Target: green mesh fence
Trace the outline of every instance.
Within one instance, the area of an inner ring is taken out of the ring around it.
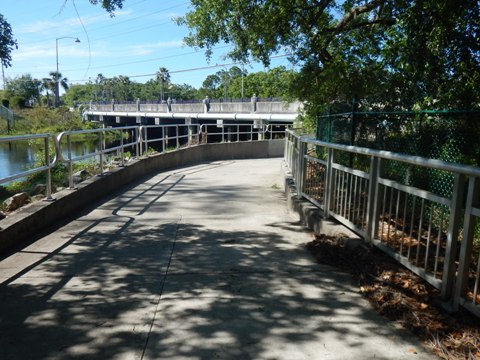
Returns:
[[[420,111],[418,112],[347,112],[318,116],[317,123],[317,139],[324,141],[370,148],[395,152],[458,163],[480,166],[480,111]],[[450,197],[453,185],[453,175],[444,171],[432,170],[426,172],[415,167],[397,162],[391,161],[385,164],[384,176],[401,182],[405,184],[421,188],[442,196]],[[354,165],[358,168],[368,169],[368,159],[347,154],[337,154],[334,161],[348,165]]]

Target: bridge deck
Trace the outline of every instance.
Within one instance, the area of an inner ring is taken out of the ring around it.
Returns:
[[[315,263],[303,247],[312,238],[287,211],[282,193],[281,159],[215,162],[161,173],[132,186],[101,202],[59,229],[0,262],[0,308],[1,322],[0,347],[3,359],[74,359],[79,358],[118,359],[122,358],[227,359],[383,359],[431,358],[419,344],[378,317],[361,298],[346,276]]]

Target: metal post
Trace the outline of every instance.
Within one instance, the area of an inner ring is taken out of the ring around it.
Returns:
[[[467,198],[467,202],[465,210],[463,233],[461,244],[459,263],[458,273],[453,301],[454,310],[458,310],[460,301],[460,299],[464,296],[468,279],[468,273],[472,258],[472,249],[474,237],[474,233],[476,220],[474,215],[472,213],[473,208],[477,208],[479,205],[480,184],[476,177],[469,177],[469,182]]]
[[[46,195],[46,200],[52,200],[52,195],[51,197],[52,189],[51,168],[50,164],[49,147],[49,136],[47,136],[44,141],[45,147],[45,164],[49,167],[47,168]]]
[[[59,88],[59,71],[58,50],[58,40],[65,39],[75,39],[75,43],[80,43],[80,41],[78,38],[66,36],[67,37],[62,37],[56,38],[56,68],[55,89],[55,107],[58,107],[60,103]]]
[[[121,166],[123,167],[125,166],[124,155],[124,143],[123,132],[124,131],[120,130],[121,131],[120,135],[120,144],[121,150],[120,148],[121,160]]]
[[[333,201],[333,188],[334,190],[333,181],[333,167],[334,153],[334,149],[328,148],[326,171],[325,181],[324,200],[324,214],[326,218],[330,217],[330,208]]]
[[[165,126],[162,126],[162,152],[164,153],[166,149],[165,138]]]
[[[381,159],[376,157],[372,157],[370,163],[369,186],[368,190],[367,207],[366,232],[366,241],[370,244],[375,237],[377,229],[376,223],[378,216],[378,201],[380,194],[378,183],[378,178],[380,177],[380,173]]]
[[[100,130],[99,135],[99,152],[100,172],[100,176],[103,176],[104,174],[103,161],[103,134]]]
[[[70,134],[67,134],[67,146],[68,158],[69,178],[69,189],[73,189],[75,188],[73,178],[73,167],[71,149],[71,138]]]
[[[176,125],[176,149],[178,150],[180,146],[179,139],[179,127],[180,126]]]
[[[455,178],[453,190],[453,195],[451,201],[449,223],[445,255],[443,278],[442,279],[441,297],[444,301],[452,296],[455,274],[455,263],[457,259],[457,247],[458,235],[461,217],[463,198],[466,180],[465,175],[455,174]]]
[[[300,138],[300,143],[298,160],[297,175],[297,196],[300,200],[303,196],[304,179],[305,179],[306,168],[305,163],[306,165],[305,156],[307,148],[307,143],[302,140],[302,138]]]
[[[135,144],[136,156],[137,158],[141,156],[140,149],[140,136],[141,136],[139,127],[135,127]]]
[[[144,151],[141,155],[146,154],[148,155],[148,131],[147,127],[143,127],[144,133],[144,142],[145,146]]]

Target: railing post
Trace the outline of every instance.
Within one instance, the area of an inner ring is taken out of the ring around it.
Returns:
[[[377,157],[372,156],[370,163],[369,184],[367,202],[367,208],[366,231],[366,242],[371,243],[375,237],[377,230],[376,222],[378,217],[378,201],[380,194],[378,183],[378,181],[380,174],[381,159]]]
[[[104,174],[103,161],[103,134],[100,130],[99,135],[99,154],[100,176],[103,176]]]
[[[67,145],[68,159],[69,179],[69,189],[73,189],[75,188],[73,178],[73,166],[72,162],[71,145],[71,139],[70,134],[67,134]]]
[[[306,171],[305,160],[305,156],[307,148],[307,144],[300,136],[299,142],[300,142],[299,146],[299,150],[297,170],[297,177],[296,181],[297,189],[297,196],[300,200],[303,196],[303,190]]]
[[[144,133],[144,145],[145,143],[144,152],[143,150],[142,155],[144,154],[148,154],[148,131],[147,127],[143,127]],[[142,137],[143,139],[143,134]]]
[[[333,201],[333,188],[334,190],[333,181],[333,167],[334,153],[334,149],[328,148],[327,158],[326,165],[325,186],[324,195],[324,214],[326,218],[330,218],[330,214],[329,214],[332,201]]]
[[[141,139],[140,136],[141,136],[140,132],[140,128],[138,127],[139,126],[135,127],[135,146],[136,156],[137,158],[141,156],[140,150],[141,148],[140,143]]]
[[[123,130],[120,130],[120,142],[121,150],[120,148],[121,160],[121,166],[123,167],[125,166],[124,157],[124,145]]]
[[[180,146],[179,141],[179,127],[180,126],[176,125],[176,149],[178,150]]]
[[[50,136],[46,136],[44,141],[45,147],[45,164],[48,166],[47,171],[46,192],[46,200],[52,200],[52,195],[51,197],[52,189],[51,168],[50,158],[49,153],[49,140]]]
[[[462,207],[466,179],[464,175],[459,174],[455,174],[455,178],[451,202],[449,222],[445,255],[443,278],[442,277],[441,299],[446,300],[452,296],[455,277],[455,263],[457,259],[457,249],[458,233],[461,219]]]
[[[162,153],[164,153],[166,149],[165,138],[165,126],[162,126]]]
[[[474,215],[471,214],[474,207],[478,207],[479,201],[480,188],[478,179],[475,177],[469,177],[468,187],[467,202],[465,208],[465,212],[463,228],[463,234],[461,244],[459,263],[458,273],[453,301],[454,310],[458,310],[459,306],[460,300],[465,293],[468,279],[468,275],[470,264],[471,264],[475,225],[476,220]]]

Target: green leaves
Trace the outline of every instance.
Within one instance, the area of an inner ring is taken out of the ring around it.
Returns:
[[[1,64],[5,67],[10,67],[12,58],[11,57],[11,52],[18,47],[16,39],[14,39],[11,27],[2,14],[0,14],[0,60]]]

